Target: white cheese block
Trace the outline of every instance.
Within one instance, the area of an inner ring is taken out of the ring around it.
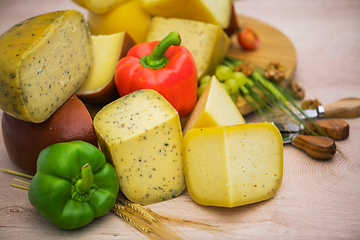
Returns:
[[[14,117],[25,121],[38,123],[44,121],[66,101],[85,80],[93,61],[92,45],[90,31],[82,13],[74,10],[53,12],[33,17],[17,24],[4,33],[0,37],[0,108],[5,112]]]
[[[186,124],[183,131],[184,137],[188,131],[193,128],[199,128],[220,126],[224,126],[240,124],[246,123],[243,117],[238,109],[226,91],[214,75],[208,85],[199,99]]]
[[[217,65],[221,63],[227,52],[230,44],[230,39],[220,26],[197,21],[174,18],[167,19],[160,17],[153,17],[146,40],[148,42],[157,40],[161,40],[167,36],[171,32],[175,31],[179,33],[181,38],[181,44],[188,49],[194,58],[196,64],[198,79],[204,75],[209,74],[213,74]]]
[[[188,192],[194,201],[202,205],[229,207],[234,207],[266,200],[274,196],[277,191],[281,186],[283,173],[283,146],[281,134],[277,128],[271,123],[252,123],[221,127],[198,128],[190,130],[184,138],[183,159]]]
[[[101,148],[107,157],[108,161],[112,163],[116,169],[121,190],[128,199],[139,204],[146,205],[171,199],[180,195],[186,187],[182,161],[182,134],[180,120],[178,114],[168,101],[157,92],[149,89],[136,91],[114,101],[106,106],[98,112],[94,119],[94,125]]]

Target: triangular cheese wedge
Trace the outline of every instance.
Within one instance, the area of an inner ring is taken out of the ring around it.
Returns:
[[[185,126],[183,132],[184,137],[189,129],[198,128],[233,125],[246,123],[243,117],[234,103],[230,97],[214,75],[211,80],[201,96],[198,101]]]

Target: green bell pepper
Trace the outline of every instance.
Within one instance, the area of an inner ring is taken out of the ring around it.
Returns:
[[[28,193],[29,199],[32,205],[38,212],[55,225],[63,229],[75,229],[89,224],[94,218],[99,217],[107,213],[114,206],[119,189],[119,185],[115,169],[112,165],[106,162],[104,154],[99,149],[88,143],[81,141],[72,141],[74,142],[58,143],[54,144],[46,148],[40,152],[37,163],[37,172],[31,182]]]

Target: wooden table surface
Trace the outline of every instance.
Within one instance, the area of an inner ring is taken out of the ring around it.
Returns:
[[[319,161],[312,159],[302,152],[290,146],[284,146],[284,170],[283,183],[277,194],[271,200],[231,209],[201,206],[193,202],[186,192],[174,200],[148,206],[153,210],[161,214],[217,225],[221,231],[208,231],[191,228],[179,227],[178,229],[188,237],[194,239],[342,239],[360,239],[360,118],[346,120],[350,125],[350,135],[348,139],[336,143],[344,156],[338,154],[330,161]],[[317,98],[324,104],[348,97],[360,97],[360,0],[276,0],[272,1],[258,0],[243,0],[234,2],[237,13],[255,18],[274,26],[286,35],[294,44],[297,54],[297,64],[295,79],[306,89],[306,98]],[[93,221],[89,226],[73,231],[61,230],[53,226],[34,210],[27,198],[27,191],[10,187],[14,176],[0,171],[0,239],[147,239],[144,235],[111,213]],[[0,34],[19,21],[38,14],[61,9],[76,9],[86,12],[68,0],[0,0]],[[0,138],[0,167],[20,171],[10,160],[6,152],[2,138]],[[244,116],[248,122],[258,121],[254,114]]]

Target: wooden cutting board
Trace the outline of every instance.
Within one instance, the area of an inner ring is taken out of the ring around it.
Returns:
[[[271,62],[278,62],[286,67],[286,79],[288,80],[292,78],[296,67],[296,51],[291,41],[281,32],[277,29],[267,24],[256,19],[241,15],[237,15],[237,19],[239,26],[248,26],[254,30],[259,36],[261,43],[258,49],[254,51],[246,51],[242,50],[237,40],[236,34],[231,37],[231,44],[229,48],[228,55],[251,63],[260,68],[264,68]],[[237,106],[242,115],[245,115],[252,112],[253,110],[243,97],[238,97]]]

